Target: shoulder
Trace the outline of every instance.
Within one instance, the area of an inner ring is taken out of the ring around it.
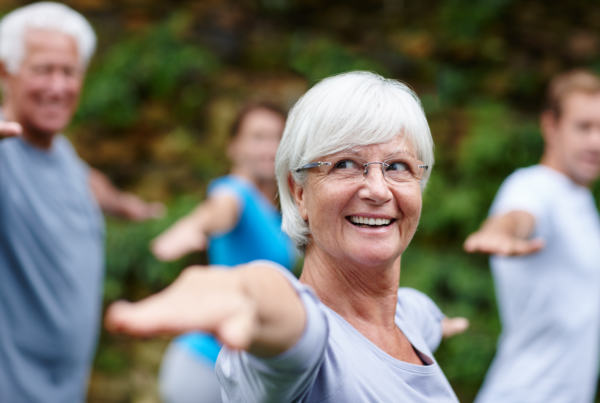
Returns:
[[[531,193],[534,192],[538,193],[551,190],[560,185],[559,174],[554,172],[549,168],[540,165],[536,165],[530,167],[519,169],[505,179],[500,189],[500,192],[515,191],[519,191]]]
[[[495,198],[490,213],[492,215],[504,214],[510,211],[519,210],[528,212],[534,216],[536,220],[541,219],[557,192],[561,191],[564,180],[560,174],[551,170],[552,169],[539,165],[517,170],[504,181]]]
[[[397,303],[398,307],[401,308],[404,313],[409,316],[418,317],[425,315],[441,320],[444,316],[437,306],[427,295],[422,292],[412,288],[400,287],[397,293],[398,298]]]
[[[243,199],[246,193],[246,189],[248,185],[241,180],[232,175],[227,175],[216,179],[210,182],[208,186],[208,193],[209,197],[214,197],[221,194],[227,194],[235,197],[239,199]]]

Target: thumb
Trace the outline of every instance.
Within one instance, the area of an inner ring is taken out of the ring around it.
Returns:
[[[250,346],[254,336],[257,317],[256,307],[251,303],[249,303],[233,314],[219,326],[216,332],[217,336],[223,344],[230,348],[239,350],[243,349],[247,350]]]

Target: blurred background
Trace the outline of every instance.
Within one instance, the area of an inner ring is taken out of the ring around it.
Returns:
[[[436,164],[425,195],[421,223],[412,243],[402,258],[402,285],[416,288],[430,295],[448,316],[467,316],[471,321],[469,332],[443,343],[436,356],[462,403],[472,401],[493,356],[500,327],[487,257],[464,254],[461,242],[480,225],[502,180],[517,168],[538,163],[543,148],[537,122],[546,83],[552,75],[579,65],[600,72],[600,3],[589,0],[552,1],[544,0],[335,0],[74,0],[64,2],[88,17],[99,37],[99,49],[91,64],[79,111],[67,134],[84,160],[105,172],[119,187],[167,204],[170,212],[164,219],[137,225],[108,219],[105,304],[120,298],[136,300],[166,287],[187,264],[207,262],[203,253],[172,263],[160,263],[147,250],[151,239],[204,198],[207,181],[227,172],[228,165],[224,151],[230,125],[240,105],[248,100],[268,100],[288,109],[314,83],[327,76],[351,70],[369,70],[407,82],[421,98],[436,142]],[[156,373],[167,339],[136,340],[102,334],[90,382],[89,403],[157,402]],[[0,0],[0,15],[28,1]],[[600,186],[593,192],[600,201]]]

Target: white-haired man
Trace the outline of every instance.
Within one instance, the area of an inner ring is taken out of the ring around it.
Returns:
[[[589,188],[600,175],[600,79],[588,71],[576,70],[559,75],[552,80],[548,89],[547,106],[541,116],[541,127],[546,146],[540,165],[517,170],[502,185],[491,208],[490,216],[479,231],[471,235],[465,243],[465,250],[494,254],[491,260],[503,328],[494,360],[477,399],[476,403],[524,402],[593,403],[598,377],[598,349],[600,334],[600,219],[593,196]]]
[[[103,222],[100,209],[130,219],[142,220],[159,215],[162,206],[147,203],[132,195],[121,193],[100,173],[88,167],[80,160],[66,138],[59,134],[69,123],[76,109],[87,65],[94,51],[95,35],[88,22],[79,14],[64,5],[46,2],[30,5],[11,12],[0,21],[0,77],[3,95],[0,130],[0,402],[15,403],[55,402],[66,403],[84,401],[87,378],[96,343],[101,309],[103,272]]]

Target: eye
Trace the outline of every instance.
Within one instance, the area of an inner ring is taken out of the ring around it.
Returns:
[[[402,172],[404,171],[409,172],[410,170],[409,166],[407,163],[399,161],[393,161],[395,162],[390,162],[388,168],[387,166],[386,171]]]
[[[359,165],[355,162],[351,160],[341,160],[334,165],[334,169],[339,170],[346,170],[357,169]]]

